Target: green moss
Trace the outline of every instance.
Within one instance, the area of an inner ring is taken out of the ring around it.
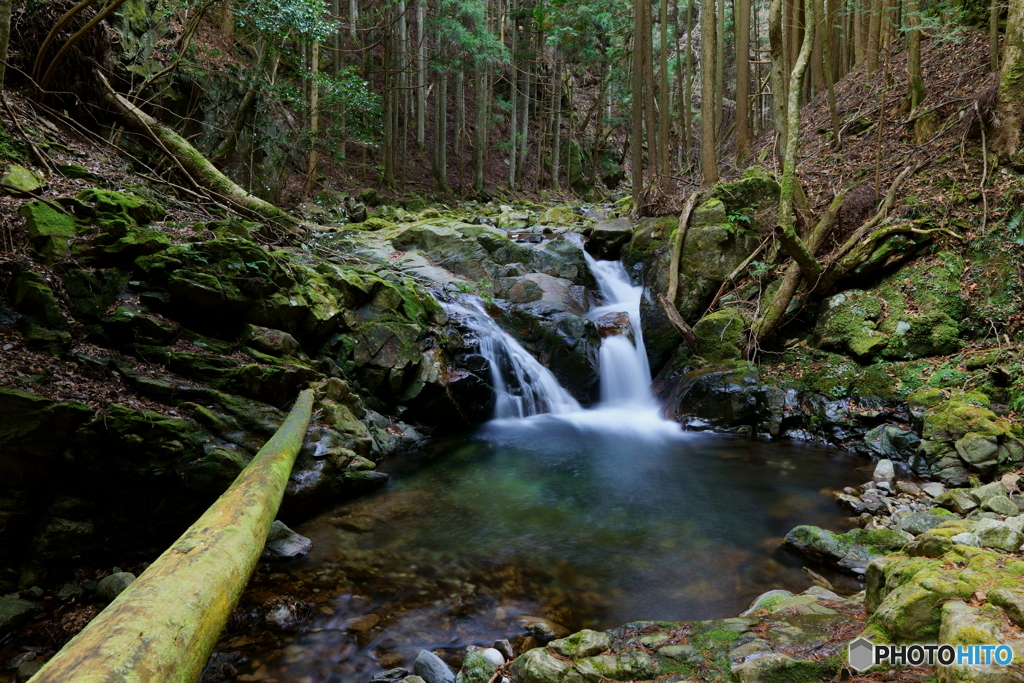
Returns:
[[[69,254],[69,241],[77,235],[79,226],[73,217],[54,208],[48,204],[38,200],[34,200],[23,205],[19,212],[26,220],[26,225],[30,242],[38,255],[48,262],[54,262],[62,259]]]
[[[126,218],[140,225],[146,224],[162,217],[165,212],[154,204],[139,197],[130,194],[109,190],[90,188],[79,193],[76,198],[84,202],[92,203],[98,212]]]
[[[879,399],[885,401],[893,399],[896,395],[896,379],[887,373],[885,365],[872,365],[863,370],[853,383],[852,391],[859,397],[870,399]]]
[[[726,308],[711,313],[700,320],[694,327],[694,333],[699,341],[698,349],[700,355],[712,363],[717,363],[741,358],[744,345],[744,332],[749,322],[748,318],[739,309],[731,308]]]
[[[67,323],[51,288],[44,277],[37,272],[27,271],[18,275],[15,279],[14,298],[13,303],[16,310],[25,315],[30,316],[49,329],[66,329]]]

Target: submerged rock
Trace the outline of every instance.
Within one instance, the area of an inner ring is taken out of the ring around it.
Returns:
[[[838,534],[812,526],[798,526],[787,534],[783,544],[812,559],[854,573],[863,574],[868,564],[872,559],[884,556],[903,547],[908,540],[902,533],[886,529],[854,529],[843,534]]]
[[[262,555],[263,559],[280,560],[292,559],[306,555],[314,548],[311,540],[295,532],[279,520],[275,520],[272,524]]]

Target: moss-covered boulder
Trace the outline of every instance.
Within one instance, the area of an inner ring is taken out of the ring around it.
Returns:
[[[934,476],[953,485],[962,485],[967,482],[969,471],[987,475],[999,470],[1013,469],[1024,462],[1024,445],[1021,427],[1004,417],[998,416],[987,407],[988,401],[986,396],[977,392],[944,392],[931,389],[923,389],[910,395],[908,402],[920,415],[922,440],[919,450],[930,466]]]
[[[954,545],[936,557],[912,556],[902,552],[874,560],[868,565],[866,577],[867,587],[865,606],[868,612],[867,632],[876,636],[876,642],[919,642],[939,638],[943,619],[943,605],[949,601],[968,600],[978,591],[989,593],[999,589],[1020,590],[1024,584],[1024,561],[985,549],[961,545]]]
[[[39,191],[46,186],[46,179],[39,173],[26,167],[14,164],[7,164],[0,174],[0,191],[10,194],[19,195],[31,194]]]
[[[864,573],[869,562],[901,548],[906,544],[907,539],[902,533],[888,529],[854,529],[842,534],[838,534],[813,526],[799,526],[787,533],[784,544],[788,547],[816,561],[858,574]]]
[[[34,200],[23,205],[19,211],[25,219],[30,244],[38,256],[47,262],[53,263],[61,260],[69,254],[69,242],[78,235],[79,225],[73,216],[39,200]]]
[[[744,346],[744,332],[749,324],[749,317],[738,308],[724,308],[713,312],[702,318],[693,328],[698,340],[698,353],[708,361],[715,364],[728,360],[737,360],[741,358]]]
[[[79,201],[92,204],[98,213],[122,218],[141,226],[162,218],[165,213],[162,208],[151,202],[135,195],[118,191],[90,188],[79,193],[76,197]]]
[[[922,259],[883,279],[879,286],[869,291],[853,289],[835,295],[824,302],[814,332],[814,340],[819,346],[845,352],[861,359],[869,359],[876,356],[892,359],[911,359],[952,353],[960,347],[961,322],[965,314],[965,303],[960,292],[959,277],[964,265],[957,256],[947,254],[931,259]]]
[[[15,310],[34,319],[43,325],[51,329],[66,329],[67,321],[60,309],[52,289],[44,276],[39,273],[28,271],[24,271],[16,277],[14,283],[14,294],[13,301]]]

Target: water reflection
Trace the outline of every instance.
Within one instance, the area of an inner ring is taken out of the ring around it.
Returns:
[[[772,443],[683,432],[643,438],[644,429],[591,428],[566,419],[541,417],[513,423],[494,422],[467,439],[442,443],[392,466],[403,473],[381,494],[349,504],[298,528],[317,544],[310,558],[287,569],[293,590],[319,591],[308,596],[316,604],[309,624],[313,629],[276,650],[258,653],[264,675],[280,681],[366,681],[374,671],[410,664],[420,647],[447,651],[455,663],[467,644],[489,645],[497,638],[523,636],[524,624],[537,631],[609,627],[637,619],[678,620],[736,616],[756,594],[772,588],[804,589],[810,584],[798,561],[777,548],[782,536],[796,524],[810,523],[840,531],[843,521],[825,486],[842,487],[860,481],[849,456],[797,443]]]

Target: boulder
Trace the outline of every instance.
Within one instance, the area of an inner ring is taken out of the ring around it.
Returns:
[[[35,613],[41,608],[37,603],[22,599],[7,597],[0,597],[0,634],[4,635],[18,628],[26,622]]]
[[[119,595],[135,580],[136,576],[129,572],[118,572],[107,576],[100,580],[97,586],[96,593],[97,597],[106,602],[111,602]]]
[[[434,653],[426,650],[420,650],[414,661],[413,667],[415,675],[420,676],[427,683],[455,683],[456,678],[450,667]]]
[[[837,534],[812,526],[798,526],[789,532],[785,538],[784,545],[812,559],[853,573],[862,574],[871,560],[888,554],[903,547],[908,542],[902,533],[887,529],[854,529],[843,534]]]
[[[633,231],[633,224],[626,217],[601,221],[585,232],[591,238],[587,246],[589,251],[599,258],[615,259],[624,245],[629,242]]]
[[[43,189],[46,185],[46,179],[39,173],[26,167],[15,164],[7,164],[0,176],[0,191],[16,195],[26,195],[36,193]]]
[[[467,651],[461,669],[456,677],[456,683],[488,683],[493,675],[498,665],[489,658],[480,652]],[[503,657],[496,651],[492,651],[502,659],[502,663],[504,663]]]
[[[295,532],[278,519],[272,523],[262,555],[262,559],[279,560],[287,560],[307,555],[314,548],[311,540]]]

